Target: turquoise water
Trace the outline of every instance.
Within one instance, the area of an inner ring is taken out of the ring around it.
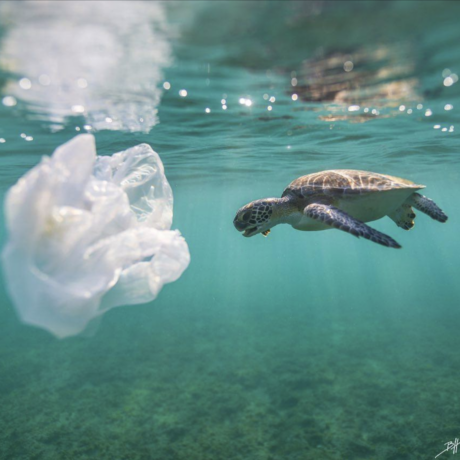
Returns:
[[[460,84],[446,79],[460,72],[458,15],[460,6],[453,2],[359,2],[233,2],[173,3],[165,7],[165,22],[172,58],[159,84],[170,82],[158,105],[158,123],[148,131],[98,130],[95,134],[99,154],[109,154],[146,141],[161,155],[175,198],[173,228],[180,229],[190,247],[191,265],[178,281],[165,287],[154,303],[111,310],[94,333],[59,341],[44,331],[20,324],[2,283],[0,295],[0,459],[177,459],[186,460],[421,459],[434,457],[460,434],[459,389],[460,254],[458,201],[460,177],[458,131]],[[404,248],[395,251],[340,232],[297,232],[287,226],[277,226],[268,237],[242,238],[231,223],[238,208],[254,199],[280,196],[286,185],[298,176],[330,168],[354,168],[392,174],[427,185],[426,192],[450,217],[443,225],[418,212],[415,228],[407,233],[386,218],[371,225],[396,239]],[[55,132],[49,111],[44,114],[19,98],[14,108],[0,103],[0,177],[1,195],[46,154],[85,128],[83,116],[66,118]],[[4,66],[0,79],[3,97],[9,95],[7,82],[24,77]],[[7,42],[12,24],[0,28],[3,43]],[[342,65],[350,60],[355,65],[346,77]],[[249,106],[239,103],[241,97],[253,103]],[[20,134],[34,137],[27,142]]]

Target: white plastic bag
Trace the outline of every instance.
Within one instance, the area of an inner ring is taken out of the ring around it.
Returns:
[[[148,302],[156,297],[164,284],[178,279],[189,264],[190,256],[186,242],[177,230],[171,230],[173,198],[160,157],[146,143],[108,157],[96,157],[94,136],[85,133],[59,147],[50,158],[46,157],[35,167],[23,176],[8,192],[5,202],[5,213],[9,238],[3,252],[3,265],[9,293],[23,322],[44,328],[61,338],[81,333],[91,320],[116,306]]]

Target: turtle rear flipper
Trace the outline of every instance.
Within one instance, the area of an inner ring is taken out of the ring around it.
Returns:
[[[364,223],[356,219],[345,212],[333,206],[318,203],[314,203],[305,207],[304,214],[308,217],[319,221],[334,228],[350,233],[357,237],[362,237],[387,247],[398,248],[402,248],[394,239],[370,227]]]
[[[416,216],[412,208],[409,204],[403,204],[398,208],[390,214],[387,215],[395,222],[397,226],[405,230],[409,230],[413,228],[415,224],[414,220]]]
[[[414,193],[407,199],[405,204],[411,205],[416,209],[428,215],[433,219],[443,223],[448,220],[448,216],[438,207],[434,201],[418,193]]]

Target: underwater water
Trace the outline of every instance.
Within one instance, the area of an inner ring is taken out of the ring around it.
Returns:
[[[396,460],[434,458],[460,435],[460,237],[460,146],[458,141],[460,100],[459,4],[454,2],[314,2],[170,2],[146,14],[143,3],[132,2],[129,28],[107,28],[117,39],[106,39],[107,49],[133,50],[159,42],[167,55],[156,53],[120,63],[134,66],[131,73],[123,67],[123,78],[91,92],[92,112],[69,116],[47,90],[27,95],[38,84],[33,78],[45,71],[28,51],[21,62],[24,37],[15,30],[31,18],[0,19],[0,189],[2,201],[8,188],[59,145],[85,130],[95,133],[98,154],[111,154],[146,141],[160,155],[174,194],[174,228],[180,229],[190,249],[191,264],[178,281],[164,287],[157,299],[147,304],[116,308],[105,315],[95,331],[63,340],[21,323],[1,281],[0,293],[0,459],[78,459],[233,460],[374,459]],[[450,217],[443,225],[418,212],[414,229],[406,233],[387,217],[370,225],[398,240],[403,249],[389,249],[339,231],[299,232],[286,225],[276,226],[268,237],[243,238],[231,224],[238,208],[255,199],[280,196],[285,187],[298,176],[333,168],[367,170],[399,176],[427,185],[425,191]],[[92,125],[103,118],[116,120],[116,129]],[[162,30],[150,36],[146,18]],[[153,82],[154,91],[138,82],[139,76]],[[136,102],[126,111],[122,110],[130,93]],[[89,37],[99,29],[94,24],[86,31]],[[7,239],[2,215],[1,240]],[[34,45],[50,54],[59,50]],[[452,456],[452,448],[437,458]],[[123,80],[130,92],[123,94]]]

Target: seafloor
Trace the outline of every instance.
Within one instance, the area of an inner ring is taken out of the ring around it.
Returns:
[[[1,380],[0,459],[169,459],[192,460],[245,459],[374,459],[399,460],[432,457],[444,448],[438,440],[458,437],[460,414],[452,408],[458,404],[458,380],[451,376],[460,365],[456,325],[447,323],[435,325],[431,337],[408,320],[397,325],[397,341],[370,315],[357,326],[343,318],[340,326],[318,319],[310,323],[290,316],[290,312],[270,318],[253,318],[252,322],[220,321],[214,317],[212,330],[205,321],[175,322],[177,311],[157,309],[158,321],[152,326],[150,335],[137,339],[133,327],[123,328],[121,311],[108,316],[95,337],[63,341],[48,340],[39,348],[30,347],[26,335],[17,334],[13,344],[1,348]]]

